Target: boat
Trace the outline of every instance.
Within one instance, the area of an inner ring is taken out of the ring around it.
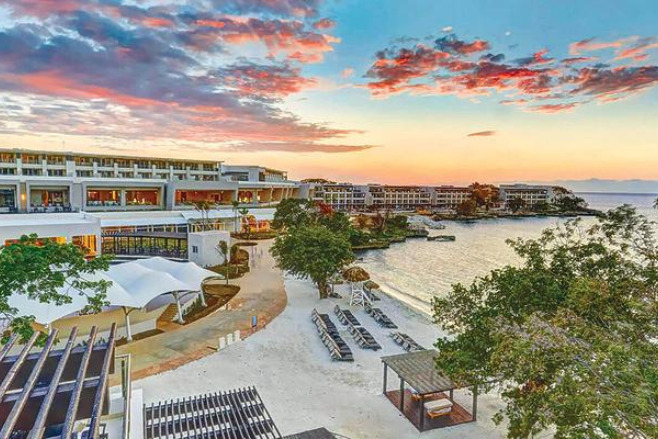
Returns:
[[[455,241],[456,237],[453,235],[437,235],[433,236],[428,236],[427,239],[429,241],[448,242]]]

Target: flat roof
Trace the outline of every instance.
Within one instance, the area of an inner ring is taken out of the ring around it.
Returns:
[[[454,389],[458,387],[447,377],[438,371],[435,364],[435,360],[438,355],[438,350],[423,350],[419,351],[384,357],[381,358],[382,362],[398,374],[398,376],[421,395],[433,394]]]
[[[22,213],[18,214],[0,214],[0,227],[23,226],[56,225],[74,225],[78,224],[91,225],[98,223],[99,220],[88,214],[82,213]]]
[[[166,157],[143,156],[121,155],[94,153],[87,153],[71,151],[59,151],[39,150],[35,150],[20,148],[0,148],[0,152],[5,153],[12,153],[16,154],[20,153],[33,154],[40,154],[62,156],[97,157],[95,158],[112,158],[136,160],[176,161],[186,162],[207,163],[211,163],[215,164],[222,163],[224,162],[221,160],[183,159],[178,158]]]

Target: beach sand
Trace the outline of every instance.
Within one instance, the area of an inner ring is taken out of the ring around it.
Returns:
[[[382,395],[383,372],[380,357],[405,352],[388,337],[390,330],[379,327],[362,309],[352,309],[361,324],[369,330],[382,346],[382,351],[361,350],[331,311],[337,302],[343,307],[348,307],[347,286],[337,286],[336,291],[344,295],[343,299],[320,300],[315,289],[310,282],[286,277],[285,286],[289,305],[268,327],[240,342],[230,346],[221,351],[173,370],[134,382],[134,388],[143,388],[145,403],[192,395],[255,385],[283,435],[321,427],[353,439],[362,438],[392,439],[421,437],[426,438],[504,438],[504,428],[495,426],[490,418],[502,405],[500,398],[494,395],[481,395],[478,404],[478,422],[421,433]],[[425,347],[430,347],[440,333],[427,317],[409,309],[396,300],[381,294],[382,300],[377,303],[401,329]],[[332,362],[311,321],[312,308],[329,314],[354,353],[355,361],[351,363]],[[470,409],[471,396],[463,390],[455,393],[455,400]],[[389,390],[395,389],[399,382],[393,373],[389,373]]]

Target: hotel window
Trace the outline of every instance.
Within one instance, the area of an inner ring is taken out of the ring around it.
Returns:
[[[15,208],[15,190],[11,189],[0,189],[0,208]]]
[[[49,176],[65,176],[65,170],[59,169],[55,169],[57,170],[49,170],[48,173]]]
[[[88,189],[87,192],[87,206],[109,206],[111,207],[120,205],[120,194],[118,190],[96,189]]]
[[[15,175],[16,171],[14,168],[0,168],[0,175]]]
[[[8,153],[1,153],[0,156],[0,162],[3,163],[13,163],[15,162],[15,158],[14,154]]]
[[[62,156],[47,156],[47,163],[50,165],[64,165],[65,163],[64,157]]]
[[[196,254],[200,253],[199,252],[198,246],[192,246],[192,253]]]
[[[23,173],[24,175],[33,176],[38,176],[42,175],[42,170],[40,169],[23,169]]]
[[[36,155],[24,154],[22,158],[22,163],[25,164],[40,164],[40,160],[38,155]]]
[[[155,189],[145,189],[141,190],[126,190],[126,205],[159,205],[159,190]]]

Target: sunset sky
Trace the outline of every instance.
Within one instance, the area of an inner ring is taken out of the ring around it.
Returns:
[[[622,179],[658,179],[658,3],[654,0],[457,1],[425,0],[0,0],[0,147],[48,149],[225,160],[233,164],[258,164],[288,170],[291,178],[322,177],[343,181],[422,184],[603,178]]]

